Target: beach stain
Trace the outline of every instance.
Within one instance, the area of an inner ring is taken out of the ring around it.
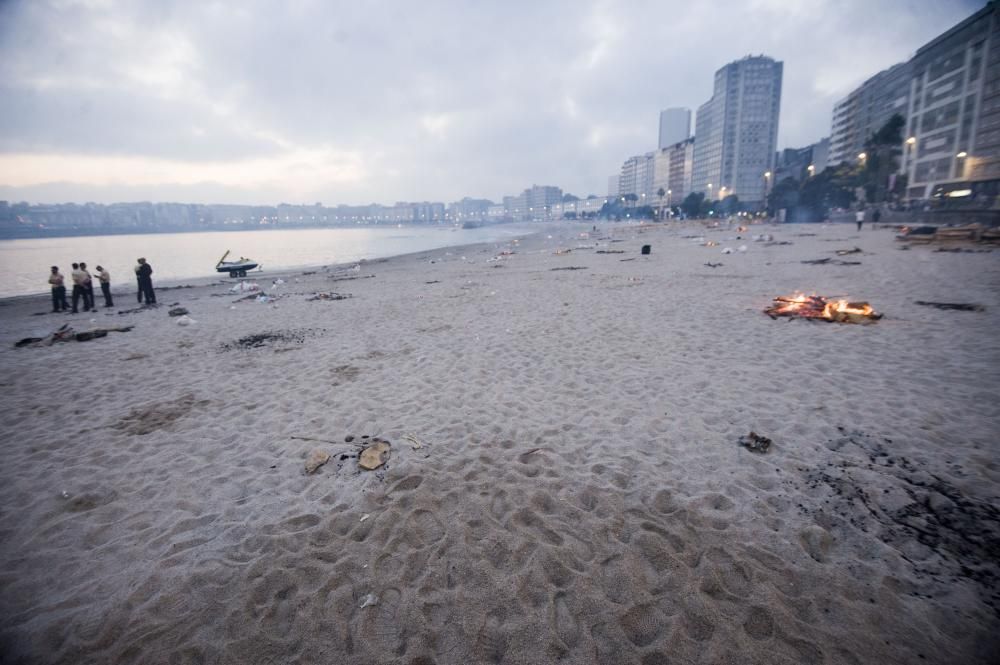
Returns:
[[[211,400],[198,400],[190,393],[174,400],[144,405],[133,409],[118,422],[111,426],[115,429],[120,430],[132,435],[145,435],[168,426],[186,415],[194,408],[207,406]]]

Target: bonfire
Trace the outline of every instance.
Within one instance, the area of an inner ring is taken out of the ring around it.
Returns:
[[[842,299],[834,300],[814,295],[808,296],[800,293],[793,296],[782,296],[775,298],[772,306],[763,311],[772,318],[782,316],[845,323],[857,323],[866,324],[875,322],[882,317],[866,302],[851,302]]]

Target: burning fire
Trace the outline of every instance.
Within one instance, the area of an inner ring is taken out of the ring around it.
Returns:
[[[867,302],[851,302],[844,300],[829,300],[823,297],[814,295],[808,296],[798,293],[793,296],[781,296],[774,299],[775,304],[764,311],[773,318],[780,316],[796,317],[846,323],[871,323],[881,318]]]

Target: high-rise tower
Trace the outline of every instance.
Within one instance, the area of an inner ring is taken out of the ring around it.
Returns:
[[[696,120],[692,190],[704,192],[709,199],[721,199],[733,194],[750,207],[763,205],[768,185],[768,175],[773,173],[777,138],[783,67],[783,63],[765,56],[748,56],[723,67],[715,73],[713,97],[698,109]]]

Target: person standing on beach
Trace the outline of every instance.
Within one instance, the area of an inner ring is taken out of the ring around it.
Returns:
[[[875,224],[876,226],[880,220],[881,216],[881,212],[879,208],[875,208],[873,212],[872,219],[872,228],[875,228]]]
[[[142,304],[143,297],[142,282],[140,275],[141,264],[137,263],[134,270],[136,276],[137,284],[137,303]]]
[[[865,219],[865,211],[863,207],[856,212],[856,217],[857,229],[859,232],[862,228],[863,223]]]
[[[96,268],[100,282],[102,292],[105,302],[105,307],[109,308],[113,307],[113,303],[110,288],[110,276],[107,270],[102,267],[99,264]]]
[[[66,289],[64,283],[64,278],[59,271],[58,266],[52,266],[50,276],[47,283],[51,284],[53,308],[53,312],[59,312],[69,310],[69,305],[66,299]]]
[[[86,287],[86,283],[88,276],[86,272],[81,269],[79,263],[73,263],[72,266],[71,278],[73,282],[72,295],[72,313],[78,313],[78,303],[82,296],[85,313],[91,310],[91,301]]]
[[[147,263],[145,258],[138,258],[139,267],[137,272],[140,291],[145,300],[145,305],[155,304],[156,301],[151,279],[152,270],[151,266]]]
[[[86,282],[85,287],[87,291],[87,295],[89,298],[91,309],[96,310],[97,308],[94,293],[93,279],[87,268],[86,263],[80,262],[80,268],[86,275]]]

